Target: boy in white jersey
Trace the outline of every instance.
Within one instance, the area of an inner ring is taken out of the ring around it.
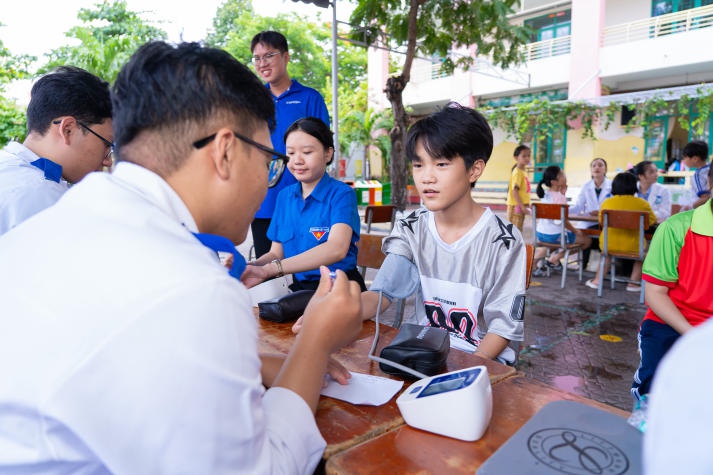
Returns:
[[[446,328],[451,333],[451,346],[511,364],[516,362],[520,342],[524,336],[523,316],[526,279],[526,251],[519,229],[471,199],[471,189],[482,174],[492,151],[493,142],[491,129],[482,115],[473,109],[452,104],[414,124],[409,131],[406,143],[406,153],[413,166],[414,182],[425,207],[415,211],[397,222],[391,234],[385,238],[382,249],[387,256],[370,289],[362,294],[363,317],[367,319],[375,316],[380,289],[384,296],[382,308],[386,307],[399,288],[410,279],[420,279],[419,297],[423,305],[416,305],[416,318],[418,323]]]

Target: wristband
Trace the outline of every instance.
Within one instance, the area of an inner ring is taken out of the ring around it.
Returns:
[[[282,265],[280,259],[276,259],[270,262],[276,265],[277,271],[276,277],[280,277],[284,276],[284,273]]]

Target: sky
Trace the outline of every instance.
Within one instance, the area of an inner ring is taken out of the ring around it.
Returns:
[[[91,8],[102,0],[3,0],[3,5],[0,9],[0,38],[12,54],[30,54],[40,58],[50,50],[69,43],[64,33],[72,27],[81,24],[76,15],[80,8]],[[202,0],[195,2],[176,0],[126,0],[129,10],[143,12],[141,16],[146,20],[160,22],[158,26],[167,32],[169,41],[197,41],[204,38],[208,29],[212,26],[212,19],[223,0]],[[287,0],[253,0],[253,5],[257,15],[270,16],[276,12],[294,12],[307,17],[316,17],[319,11],[324,19],[331,19],[332,11],[309,4]],[[338,2],[337,7],[338,20],[346,21],[351,10],[351,6]],[[26,86],[18,84],[16,88],[8,88],[7,93],[23,102]]]

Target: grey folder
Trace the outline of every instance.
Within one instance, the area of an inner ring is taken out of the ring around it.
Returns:
[[[477,475],[530,474],[613,475],[642,473],[641,453],[642,449],[642,433],[627,423],[626,419],[588,405],[571,401],[556,401],[546,405],[487,460],[477,471]]]

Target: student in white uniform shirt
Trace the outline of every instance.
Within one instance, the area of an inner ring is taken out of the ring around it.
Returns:
[[[113,140],[111,103],[108,83],[80,68],[63,66],[39,79],[33,86],[27,112],[28,135],[23,143],[11,142],[0,152],[0,236],[33,215],[52,205],[66,192],[70,185],[79,181],[89,173],[112,165]]]
[[[633,171],[638,180],[637,186],[638,190],[636,196],[646,200],[650,205],[654,212],[657,218],[656,224],[659,224],[667,219],[671,214],[671,194],[669,189],[657,182],[658,176],[658,170],[655,164],[650,161],[641,161],[634,166]]]
[[[607,169],[607,163],[604,158],[599,157],[592,160],[590,164],[591,180],[585,182],[580,191],[575,204],[569,207],[569,215],[585,215],[598,216],[601,203],[606,199],[611,197],[611,180],[606,177]],[[583,268],[586,269],[589,261],[590,255],[592,249],[599,250],[598,237],[593,237],[591,243],[587,248],[583,250]],[[576,227],[580,229],[599,229],[599,224],[586,221],[573,221]]]
[[[332,285],[327,268],[322,268],[322,281],[303,318],[304,326],[286,359],[258,355],[257,327],[246,288],[223,268],[216,252],[201,244],[208,233],[230,247],[243,241],[270,182],[277,182],[287,158],[271,150],[268,125],[274,120],[274,104],[258,78],[228,53],[194,44],[171,45],[157,41],[142,46],[118,74],[112,96],[118,164],[112,174],[92,174],[66,193],[57,204],[0,239],[0,414],[0,473],[105,473],[128,474],[313,473],[326,446],[313,417],[326,373],[346,384],[347,370],[329,361],[329,355],[355,338],[361,328],[360,289],[339,270]],[[245,264],[238,253],[233,267]]]

